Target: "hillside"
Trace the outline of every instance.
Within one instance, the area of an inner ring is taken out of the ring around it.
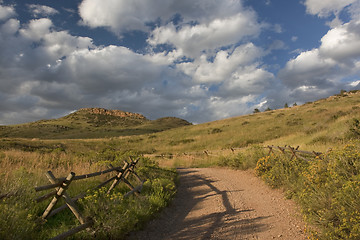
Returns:
[[[264,145],[269,144],[286,145],[300,145],[301,148],[308,148],[323,151],[335,145],[346,143],[351,136],[356,137],[356,132],[360,133],[360,125],[355,121],[360,119],[360,91],[353,91],[312,102],[303,105],[268,111],[211,122],[190,126],[173,129],[159,133],[146,136],[135,136],[130,139],[118,139],[121,143],[131,149],[137,149],[145,153],[166,154],[180,154],[192,152],[202,152],[205,150],[220,150],[234,148],[242,148],[255,144]]]
[[[190,125],[190,123],[182,119],[171,117],[161,118],[153,121],[149,120],[143,115],[136,113],[126,112],[118,110],[109,110],[101,108],[84,108],[65,116],[57,119],[47,120],[42,120],[31,123],[7,126],[0,126],[0,137],[13,137],[30,138],[53,139],[66,139],[97,138],[121,136],[127,136],[144,134],[158,132],[186,125]]]
[[[230,118],[196,125],[190,125],[184,120],[176,118],[162,118],[152,121],[138,115],[116,121],[114,116],[91,114],[87,111],[79,111],[59,119],[43,121],[27,124],[3,127],[0,131],[0,137],[38,138],[61,139],[61,140],[42,141],[38,144],[32,141],[16,139],[17,144],[21,149],[42,147],[46,149],[60,145],[65,149],[69,150],[78,145],[90,145],[89,141],[85,143],[80,140],[64,140],[68,138],[76,139],[89,138],[116,137],[111,139],[93,139],[90,143],[97,146],[110,144],[120,146],[122,150],[135,150],[145,154],[160,155],[181,155],[185,153],[198,153],[203,154],[203,150],[216,151],[227,151],[231,148],[242,148],[254,145],[299,145],[301,149],[324,151],[335,146],[346,144],[351,138],[360,136],[360,128],[358,120],[360,120],[360,91],[353,91],[312,102],[307,103],[303,105]],[[8,146],[13,140],[3,140],[1,145]]]
[[[353,91],[297,106],[262,112],[195,125],[190,125],[187,121],[173,117],[163,118],[151,121],[140,115],[106,110],[83,109],[62,118],[51,120],[44,120],[32,123],[0,127],[0,137],[56,139],[79,139],[84,138],[123,137],[113,139],[114,144],[119,144],[124,149],[137,150],[143,153],[152,154],[180,154],[188,152],[202,152],[206,150],[218,150],[234,148],[240,148],[256,144],[301,145],[299,146],[323,151],[338,144],[344,144],[352,133],[350,129],[360,128],[356,122],[360,117],[360,91]],[[93,140],[106,143],[105,139]],[[66,141],[61,140],[61,144],[66,146]]]

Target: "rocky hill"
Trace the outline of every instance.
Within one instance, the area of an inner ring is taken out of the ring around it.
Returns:
[[[76,138],[96,138],[122,136],[138,135],[162,131],[191,124],[185,120],[173,117],[161,118],[157,120],[151,121],[141,114],[128,112],[119,110],[110,110],[102,108],[84,108],[58,119],[46,120],[42,120],[30,123],[0,127],[0,137],[42,138],[43,139]]]
[[[92,114],[103,115],[119,117],[127,118],[138,119],[147,120],[146,117],[141,114],[137,113],[125,112],[126,111],[116,110],[110,110],[102,108],[82,108],[73,114],[85,113]]]

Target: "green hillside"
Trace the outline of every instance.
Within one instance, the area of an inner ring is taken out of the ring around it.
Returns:
[[[81,143],[81,138],[101,138],[90,141],[97,146],[110,143],[117,146],[123,150],[133,150],[148,154],[181,154],[191,152],[202,152],[206,150],[216,151],[227,150],[231,148],[243,148],[248,146],[273,144],[278,145],[298,145],[302,148],[324,151],[333,146],[346,144],[350,137],[358,137],[356,133],[360,133],[360,127],[356,121],[360,119],[360,92],[352,91],[298,106],[262,112],[195,125],[191,125],[187,121],[176,118],[163,118],[152,121],[148,120],[144,117],[130,117],[119,120],[113,116],[101,115],[92,115],[87,112],[79,111],[59,119],[43,121],[27,124],[3,127],[0,131],[0,137],[37,138],[49,138],[62,140],[42,141],[42,144],[60,144],[71,148],[74,142]],[[101,137],[114,137],[108,140]],[[64,140],[68,138],[80,140]],[[15,140],[27,142],[27,140]]]
[[[346,93],[298,106],[263,112],[242,116],[201,124],[173,129],[155,134],[133,137],[131,142],[129,139],[118,139],[121,143],[131,149],[137,149],[147,153],[165,154],[170,153],[174,154],[198,151],[211,150],[218,150],[234,148],[243,148],[254,144],[265,145],[269,144],[282,145],[300,145],[301,148],[314,148],[320,151],[324,151],[328,148],[336,145],[346,143],[359,129],[355,119],[360,119],[360,92],[353,91],[353,92]]]
[[[101,108],[84,108],[59,119],[47,120],[42,120],[31,123],[0,127],[0,137],[13,137],[30,138],[53,139],[101,138],[106,137],[137,135],[157,132],[185,125],[190,125],[190,123],[181,119],[171,117],[158,119],[153,121],[149,120],[141,114],[126,112],[118,110],[109,110]]]

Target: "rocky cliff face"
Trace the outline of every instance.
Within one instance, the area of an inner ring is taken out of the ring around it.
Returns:
[[[105,115],[115,116],[119,117],[130,118],[134,119],[147,120],[145,116],[141,115],[142,114],[128,112],[117,110],[109,110],[102,108],[83,108],[78,111],[80,112],[84,112],[92,114]]]

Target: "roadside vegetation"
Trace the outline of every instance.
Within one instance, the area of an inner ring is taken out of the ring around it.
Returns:
[[[106,169],[111,164],[115,166],[122,166],[124,160],[128,160],[129,156],[141,157],[135,171],[145,180],[142,191],[139,197],[135,196],[124,198],[124,194],[130,190],[124,185],[120,185],[109,194],[106,193],[107,189],[91,190],[86,192],[87,196],[77,203],[84,217],[92,217],[94,224],[91,229],[97,232],[93,235],[86,231],[75,234],[74,239],[123,239],[130,231],[141,229],[144,224],[152,218],[163,208],[169,204],[176,192],[176,186],[177,174],[175,170],[160,168],[158,164],[133,152],[116,150],[105,144],[101,150],[96,145],[96,152],[92,149],[95,145],[91,145],[87,149],[83,146],[77,146],[81,151],[74,151],[51,144],[34,146],[35,144],[21,150],[12,148],[0,150],[0,193],[9,195],[0,200],[0,239],[48,239],[79,225],[78,221],[68,209],[44,221],[40,217],[48,204],[49,200],[37,204],[34,200],[42,194],[35,192],[34,187],[49,183],[44,174],[50,169],[55,176],[62,177],[66,176],[72,171],[79,175]],[[101,176],[87,180],[83,180],[72,183],[68,190],[70,197],[82,193],[109,178],[108,176]],[[62,199],[57,205],[65,204]]]
[[[256,168],[256,173],[272,187],[281,187],[285,189],[287,197],[295,199],[300,205],[305,218],[314,227],[308,232],[313,239],[360,239],[360,141],[354,141],[344,146],[334,149],[330,151],[322,158],[317,157],[308,161],[298,158],[294,158],[290,159],[281,154],[273,154],[259,159]]]

